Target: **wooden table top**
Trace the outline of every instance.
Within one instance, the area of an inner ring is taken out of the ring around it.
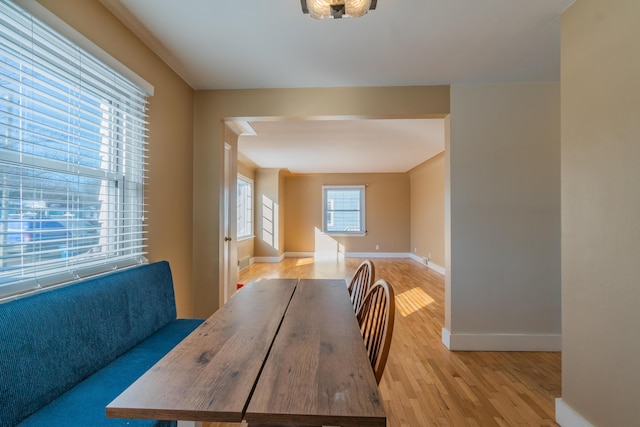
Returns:
[[[105,408],[107,417],[178,420],[235,422],[241,421],[257,377],[297,284],[297,279],[272,279],[249,284],[236,293],[225,306],[220,309]]]
[[[301,279],[296,290],[252,396],[245,417],[248,422],[312,425],[369,426],[386,426],[386,416],[372,368],[367,356],[360,331],[344,280]]]
[[[308,279],[268,279],[246,285],[227,303],[105,408],[107,417],[200,421],[270,423],[354,426],[386,426],[386,415],[344,280]]]

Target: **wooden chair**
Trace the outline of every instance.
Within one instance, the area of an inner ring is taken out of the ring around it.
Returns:
[[[364,341],[375,376],[377,383],[379,384],[385,367],[389,352],[394,325],[395,313],[395,300],[393,287],[387,283],[384,279],[377,280],[366,295],[362,304],[356,315],[359,323]]]
[[[374,283],[375,271],[373,263],[369,260],[365,260],[360,265],[354,274],[348,288],[352,303],[354,307],[354,311],[357,313],[361,306],[365,296],[373,283]]]

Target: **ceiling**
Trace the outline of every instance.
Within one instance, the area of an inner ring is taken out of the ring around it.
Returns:
[[[150,47],[194,89],[225,89],[475,84],[521,82],[558,81],[560,52],[559,15],[575,0],[378,0],[376,9],[361,18],[318,21],[303,14],[299,0],[235,0],[231,1],[181,0],[100,0],[103,4]],[[427,158],[433,151],[434,128],[444,126],[441,119],[409,119],[403,124],[397,120],[289,120],[252,123],[258,136],[241,136],[239,148],[260,167],[282,167],[301,172],[345,172],[337,166],[335,154],[325,163],[326,146],[340,148],[340,158],[347,166],[362,163],[358,168],[373,172],[402,172]],[[439,152],[445,149],[442,136]]]
[[[259,159],[263,168],[286,168],[295,173],[367,173],[372,171],[371,163],[375,165],[374,170],[379,173],[406,172],[424,161],[443,151],[444,131],[444,121],[440,119],[392,119],[344,120],[320,120],[258,121],[249,123],[259,136],[243,136],[240,140],[241,151],[249,159]]]

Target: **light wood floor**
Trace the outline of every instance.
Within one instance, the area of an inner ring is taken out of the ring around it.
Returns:
[[[455,426],[554,426],[554,399],[561,396],[560,353],[526,352],[449,352],[440,340],[444,318],[444,277],[430,269],[411,260],[373,259],[377,278],[384,278],[394,286],[396,297],[396,321],[390,354],[380,387],[388,417],[389,427]],[[311,258],[286,258],[282,263],[257,263],[242,271],[239,282],[244,283],[259,277],[289,277],[350,278],[362,259],[347,259],[343,261],[315,261]],[[211,423],[209,427],[231,427],[245,424]]]

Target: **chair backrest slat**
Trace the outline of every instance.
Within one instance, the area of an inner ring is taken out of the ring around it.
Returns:
[[[369,260],[365,260],[360,265],[356,271],[349,285],[349,291],[354,310],[357,313],[366,295],[375,279],[375,271],[373,263]]]
[[[380,279],[371,287],[364,298],[360,307],[356,314],[361,330],[364,342],[377,382],[380,382],[388,356],[393,331],[395,315],[395,300],[393,287],[384,280]]]

